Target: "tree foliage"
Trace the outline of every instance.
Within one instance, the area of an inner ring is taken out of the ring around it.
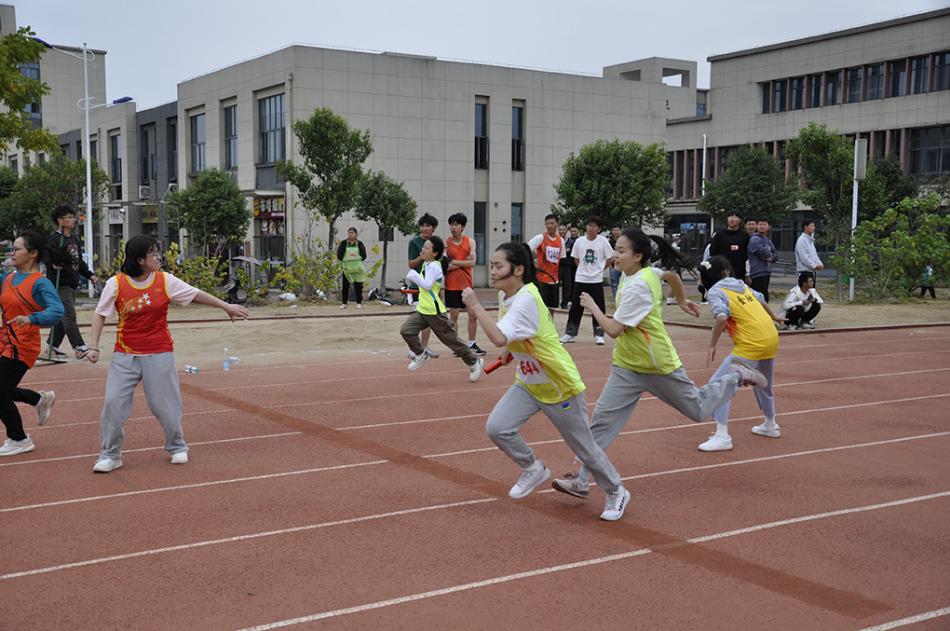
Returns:
[[[0,146],[11,144],[18,146],[27,151],[46,151],[52,153],[58,151],[59,146],[56,136],[44,129],[34,129],[29,116],[24,109],[31,104],[41,102],[42,97],[50,92],[46,84],[23,75],[20,70],[21,64],[37,62],[45,50],[44,45],[31,38],[36,34],[28,27],[21,27],[17,32],[9,34],[0,39]]]
[[[325,107],[314,111],[309,119],[295,121],[293,125],[303,163],[298,165],[286,160],[278,164],[278,170],[298,191],[302,205],[329,223],[329,245],[335,243],[335,223],[343,214],[352,209],[363,173],[362,165],[372,152],[373,148],[369,132],[351,129],[345,119]]]
[[[916,178],[904,172],[899,160],[893,156],[876,159],[869,163],[865,180],[860,182],[859,189],[858,220],[862,221],[875,218],[889,208],[893,208],[905,198],[916,198],[919,190],[918,182]]]
[[[798,196],[797,179],[786,183],[784,170],[772,154],[759,147],[742,147],[731,155],[723,177],[706,182],[705,193],[696,208],[722,220],[729,211],[739,211],[743,217],[765,217],[774,222],[785,217],[796,203]]]
[[[190,238],[210,255],[219,256],[228,245],[243,242],[246,236],[250,218],[246,198],[237,185],[232,182],[228,174],[217,169],[209,169],[201,172],[193,183],[187,189],[173,192],[168,197],[168,203],[180,226],[188,231]]]
[[[85,161],[70,161],[61,154],[57,154],[40,165],[27,165],[22,176],[15,183],[12,193],[0,200],[0,239],[12,239],[24,230],[30,229],[45,233],[55,228],[49,213],[58,205],[69,205],[81,212],[85,208],[86,192]],[[94,164],[92,171],[93,200],[97,200],[108,192],[108,176]]]
[[[927,264],[933,265],[935,282],[944,284],[950,276],[950,216],[938,212],[940,199],[933,194],[922,199],[905,198],[894,207],[886,210],[877,217],[858,224],[853,241],[853,255],[842,254],[832,257],[832,264],[855,278],[857,287],[870,298],[905,297],[916,284]],[[842,253],[850,252],[852,248],[841,248]]]
[[[356,199],[356,215],[360,220],[373,220],[383,235],[387,235],[390,230],[396,230],[404,235],[411,235],[416,231],[415,215],[417,204],[405,189],[402,184],[391,179],[382,172],[370,172],[366,173],[360,185]],[[383,254],[380,286],[385,286],[388,254],[388,239],[383,239]]]
[[[644,146],[632,141],[622,142],[615,139],[611,141],[599,140],[583,147],[577,155],[572,153],[564,163],[561,179],[555,186],[556,202],[551,209],[567,223],[581,226],[589,215],[599,215],[608,226],[617,225],[661,226],[664,219],[664,207],[669,181],[669,166],[664,147],[658,144]]]

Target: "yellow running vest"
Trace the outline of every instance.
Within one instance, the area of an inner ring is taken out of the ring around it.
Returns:
[[[753,360],[771,359],[776,356],[778,345],[778,333],[770,316],[748,287],[741,293],[722,287],[718,287],[728,298],[730,315],[726,323],[726,328],[734,343],[732,354],[742,358]]]
[[[557,331],[547,307],[544,303],[534,283],[524,285],[516,295],[527,293],[531,295],[537,306],[540,322],[538,330],[534,337],[527,340],[508,342],[507,349],[512,355],[516,370],[516,383],[521,385],[538,401],[545,404],[555,404],[563,402],[585,391],[585,386],[571,357],[560,342]],[[499,291],[499,320],[503,318],[506,311],[502,294]]]
[[[653,270],[648,268],[643,268],[633,276],[624,275],[618,288],[618,295],[615,302],[619,305],[624,291],[638,278],[646,282],[652,294],[653,306],[650,312],[637,327],[627,327],[617,339],[613,353],[613,364],[637,373],[646,374],[669,374],[681,367],[681,362],[665,328],[662,318],[662,283]]]
[[[439,295],[441,290],[441,282],[436,281],[429,290],[419,288],[417,311],[423,315],[436,315],[445,313],[446,309]],[[421,275],[425,278],[426,272],[429,265],[440,265],[439,261],[431,261],[423,264]]]

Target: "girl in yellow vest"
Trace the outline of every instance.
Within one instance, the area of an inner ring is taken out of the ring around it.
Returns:
[[[491,276],[494,287],[499,290],[499,319],[497,324],[481,305],[471,287],[463,291],[463,300],[495,347],[504,347],[512,355],[516,371],[515,383],[496,404],[487,421],[487,432],[490,438],[503,452],[524,470],[508,494],[515,499],[524,498],[550,477],[550,471],[534,454],[518,431],[537,411],[542,411],[551,421],[580,461],[590,468],[593,477],[606,494],[605,506],[600,518],[612,522],[621,518],[631,495],[622,485],[620,476],[591,434],[584,395],[585,386],[572,359],[560,342],[550,314],[534,282],[533,256],[526,244],[504,243],[496,250],[491,259]]]
[[[715,321],[707,357],[707,367],[715,359],[716,345],[723,331],[728,331],[735,346],[713,375],[714,380],[731,371],[736,361],[759,370],[766,378],[767,384],[756,384],[754,391],[757,402],[765,417],[764,423],[753,427],[752,432],[759,435],[776,438],[780,437],[780,430],[775,418],[775,405],[772,385],[774,362],[778,346],[778,334],[773,322],[784,323],[783,319],[772,312],[761,293],[752,289],[741,280],[733,277],[729,259],[717,256],[699,265],[703,282],[709,289],[708,298]],[[712,413],[716,424],[716,431],[708,440],[698,446],[700,451],[716,451],[731,450],[733,446],[728,430],[730,402],[726,402]]]
[[[616,339],[613,352],[611,373],[595,407],[591,427],[594,438],[603,449],[609,446],[629,419],[643,392],[651,393],[695,422],[709,418],[712,412],[734,396],[739,386],[751,383],[763,385],[767,382],[761,373],[739,363],[733,364],[728,373],[698,389],[686,374],[662,321],[663,280],[669,284],[680,308],[697,318],[699,306],[686,299],[682,282],[675,270],[685,262],[663,238],[648,236],[637,228],[627,228],[617,240],[615,266],[623,273],[618,288],[617,307],[612,319],[608,318],[588,295],[581,294],[581,301],[609,336]],[[556,490],[583,498],[588,496],[588,473],[585,466],[579,472],[554,481],[553,485]],[[662,269],[650,266],[655,243]]]

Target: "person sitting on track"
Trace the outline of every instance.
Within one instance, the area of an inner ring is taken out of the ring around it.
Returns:
[[[487,421],[487,432],[491,440],[524,471],[508,493],[512,498],[519,499],[528,495],[550,477],[550,471],[534,454],[518,431],[538,410],[546,415],[581,462],[585,463],[606,495],[605,504],[601,519],[611,521],[620,520],[631,496],[622,484],[620,476],[604,452],[595,442],[588,425],[587,408],[584,396],[585,386],[573,360],[561,344],[550,314],[534,283],[533,255],[525,244],[508,242],[498,247],[491,259],[491,274],[493,285],[499,292],[499,319],[497,323],[483,308],[472,290],[463,291],[463,301],[477,316],[479,323],[496,348],[506,347],[517,367],[515,382],[496,404]]]
[[[420,253],[423,263],[422,274],[411,268],[406,277],[406,281],[418,287],[419,291],[416,309],[403,324],[400,330],[401,335],[406,342],[413,357],[408,367],[411,372],[421,367],[431,356],[429,350],[424,347],[420,339],[420,332],[429,329],[469,367],[470,381],[474,382],[480,377],[484,360],[460,338],[446,314],[446,308],[439,295],[444,274],[440,260],[444,252],[444,244],[441,238],[433,235],[426,240]]]
[[[674,270],[683,265],[683,259],[660,237],[647,235],[638,228],[626,228],[618,240],[616,256],[618,268],[624,273],[619,286],[619,301],[612,319],[604,314],[589,295],[581,294],[582,303],[610,336],[617,340],[613,350],[611,373],[593,411],[591,431],[598,444],[606,450],[627,423],[643,392],[651,393],[695,422],[708,418],[714,410],[734,396],[739,386],[751,383],[765,385],[766,379],[760,372],[736,363],[730,372],[700,388],[688,378],[662,320],[663,298],[662,281],[669,283],[680,308],[693,317],[699,317],[699,306],[686,299],[682,281]],[[553,482],[555,490],[583,498],[588,496],[588,473],[585,466],[577,473],[571,473]],[[650,265],[655,243],[657,251],[662,270]]]
[[[741,280],[733,277],[730,262],[724,257],[716,256],[701,264],[700,270],[705,284],[710,287],[708,297],[715,321],[707,355],[707,367],[715,359],[716,345],[723,331],[727,329],[734,343],[734,348],[710,379],[716,380],[731,372],[737,364],[753,368],[762,373],[768,381],[764,384],[755,384],[754,393],[760,409],[764,415],[764,423],[751,428],[754,434],[777,438],[781,435],[776,419],[773,385],[774,360],[778,346],[778,333],[773,322],[783,324],[785,320],[773,313],[761,293],[751,288]],[[729,403],[728,399],[712,413],[716,426],[715,434],[697,447],[701,451],[723,451],[732,449],[732,440],[728,431]]]
[[[28,370],[33,367],[41,352],[40,327],[55,325],[64,314],[64,308],[53,284],[40,273],[39,266],[46,249],[44,237],[28,230],[14,241],[12,258],[14,270],[0,276],[0,305],[3,321],[0,331],[0,418],[5,426],[7,438],[0,448],[0,457],[34,451],[35,445],[31,436],[25,433],[16,402],[25,402],[37,408],[38,425],[45,425],[55,402],[54,391],[37,392],[19,387],[20,382]]]
[[[173,352],[173,341],[168,327],[167,314],[170,303],[185,305],[195,302],[220,308],[232,319],[250,317],[247,308],[241,305],[229,304],[180,280],[161,269],[162,258],[157,242],[150,237],[139,235],[131,238],[125,245],[125,259],[121,272],[107,281],[96,309],[91,328],[92,344],[87,357],[92,364],[98,362],[100,337],[107,317],[117,313],[119,318],[114,351],[107,376],[103,409],[100,419],[101,451],[93,470],[98,473],[107,473],[123,466],[121,451],[124,435],[124,425],[130,414],[135,388],[142,381],[148,407],[162,426],[165,436],[165,449],[171,456],[171,464],[184,464],[188,462],[188,447],[183,437],[180,387]]]

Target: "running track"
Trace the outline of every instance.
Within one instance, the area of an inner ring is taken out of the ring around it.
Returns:
[[[124,468],[108,475],[93,475],[105,366],[73,365],[37,369],[27,374],[29,386],[56,389],[59,397],[50,425],[36,429],[33,411],[23,412],[38,449],[0,462],[0,629],[266,629],[286,627],[330,629],[832,629],[950,629],[950,326],[880,331],[782,335],[776,373],[776,394],[783,437],[775,441],[748,433],[760,421],[751,391],[740,392],[733,405],[733,452],[696,452],[712,424],[695,425],[653,398],[645,398],[609,453],[634,496],[623,522],[599,522],[603,494],[594,487],[587,502],[545,490],[517,503],[505,494],[519,472],[483,435],[486,415],[511,381],[505,370],[470,384],[462,363],[445,355],[410,375],[401,354],[383,358],[358,355],[295,366],[253,366],[181,376],[191,464],[171,467],[161,447],[161,434],[139,391],[127,432]],[[554,472],[571,469],[571,456],[545,418],[535,417],[523,433]],[[578,343],[570,347],[588,386],[588,403],[593,405],[609,371],[609,349]],[[687,369],[697,382],[705,382],[705,331],[677,328],[671,330]]]

